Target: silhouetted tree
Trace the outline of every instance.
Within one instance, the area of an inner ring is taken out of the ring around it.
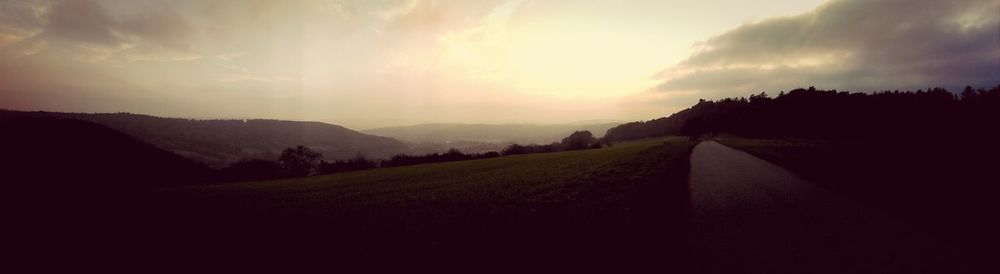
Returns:
[[[960,95],[961,96],[961,100],[973,100],[978,95],[974,89],[970,86],[966,86],[963,91]]]
[[[593,136],[591,132],[585,130],[583,131],[577,131],[573,133],[569,136],[563,139],[560,144],[564,150],[577,150],[584,149],[588,148],[592,144],[597,142],[597,139]]]
[[[512,144],[506,148],[502,151],[502,155],[512,155],[523,154],[528,153],[526,147],[518,144]]]
[[[288,176],[306,176],[316,174],[322,157],[321,154],[312,150],[307,147],[301,145],[294,148],[286,148],[282,153],[277,162],[283,169]]]
[[[762,103],[771,99],[767,93],[765,92],[761,92],[760,94],[752,95],[750,97],[749,102],[752,103]]]
[[[502,154],[493,151],[485,153],[473,154],[466,154],[456,149],[452,148],[443,154],[435,153],[417,156],[408,155],[402,154],[396,155],[387,160],[382,161],[381,167],[390,167],[412,165],[428,163],[447,162],[491,158],[498,157]]]
[[[454,148],[452,148],[442,155],[443,160],[446,161],[450,161],[463,160],[467,158],[469,156]]]
[[[681,130],[681,134],[687,136],[692,140],[696,139],[707,132],[707,125],[703,118],[699,117],[695,117],[688,120],[684,125]]]
[[[362,170],[373,169],[378,167],[378,164],[373,160],[369,159],[363,154],[359,152],[353,158],[345,160],[339,160],[332,162],[321,161],[318,167],[318,174],[326,174]]]

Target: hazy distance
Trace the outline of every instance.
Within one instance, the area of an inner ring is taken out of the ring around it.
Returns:
[[[576,131],[590,131],[596,136],[601,137],[608,129],[622,123],[612,122],[614,123],[580,123],[558,124],[451,124],[447,123],[425,124],[411,126],[379,128],[364,130],[360,132],[375,135],[389,137],[408,142],[425,143],[474,142],[537,144],[545,144],[557,142]]]

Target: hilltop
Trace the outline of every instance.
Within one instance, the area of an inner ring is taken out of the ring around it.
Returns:
[[[325,159],[332,160],[352,158],[360,152],[370,157],[386,157],[407,152],[408,145],[396,139],[365,134],[340,126],[326,123],[259,119],[237,120],[202,120],[160,117],[128,113],[92,113],[28,112],[20,111],[0,110],[0,115],[7,117],[44,117],[74,119],[96,123],[132,136],[161,148],[214,167],[222,167],[244,159],[275,159],[282,149],[298,145],[304,145],[322,153]]]

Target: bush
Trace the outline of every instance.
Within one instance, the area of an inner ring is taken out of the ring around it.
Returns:
[[[491,158],[502,156],[497,152],[490,152],[479,154],[466,154],[456,149],[453,148],[443,154],[436,153],[419,156],[415,156],[402,154],[397,155],[387,160],[382,161],[381,166],[384,167],[390,167],[412,165],[428,163],[446,162]]]
[[[277,162],[283,169],[286,175],[295,177],[300,176],[306,176],[316,174],[323,155],[304,146],[300,145],[294,148],[286,148],[282,153]]]
[[[361,170],[373,169],[378,167],[377,163],[373,160],[369,159],[359,152],[354,158],[346,160],[340,160],[332,162],[321,161],[318,168],[319,169],[318,174],[327,174]]]
[[[591,132],[587,131],[577,131],[565,138],[564,138],[560,144],[566,150],[576,150],[585,149],[589,148],[593,144],[597,143],[597,139],[593,136]]]

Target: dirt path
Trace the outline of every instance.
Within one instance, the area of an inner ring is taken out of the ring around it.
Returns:
[[[705,141],[696,146],[691,158],[690,189],[693,213],[692,228],[692,243],[697,253],[696,268],[711,273],[919,273],[925,270],[927,261],[920,255],[921,237],[911,229],[877,212],[868,210],[854,202],[799,178],[786,170],[749,154],[720,144],[714,141]]]

